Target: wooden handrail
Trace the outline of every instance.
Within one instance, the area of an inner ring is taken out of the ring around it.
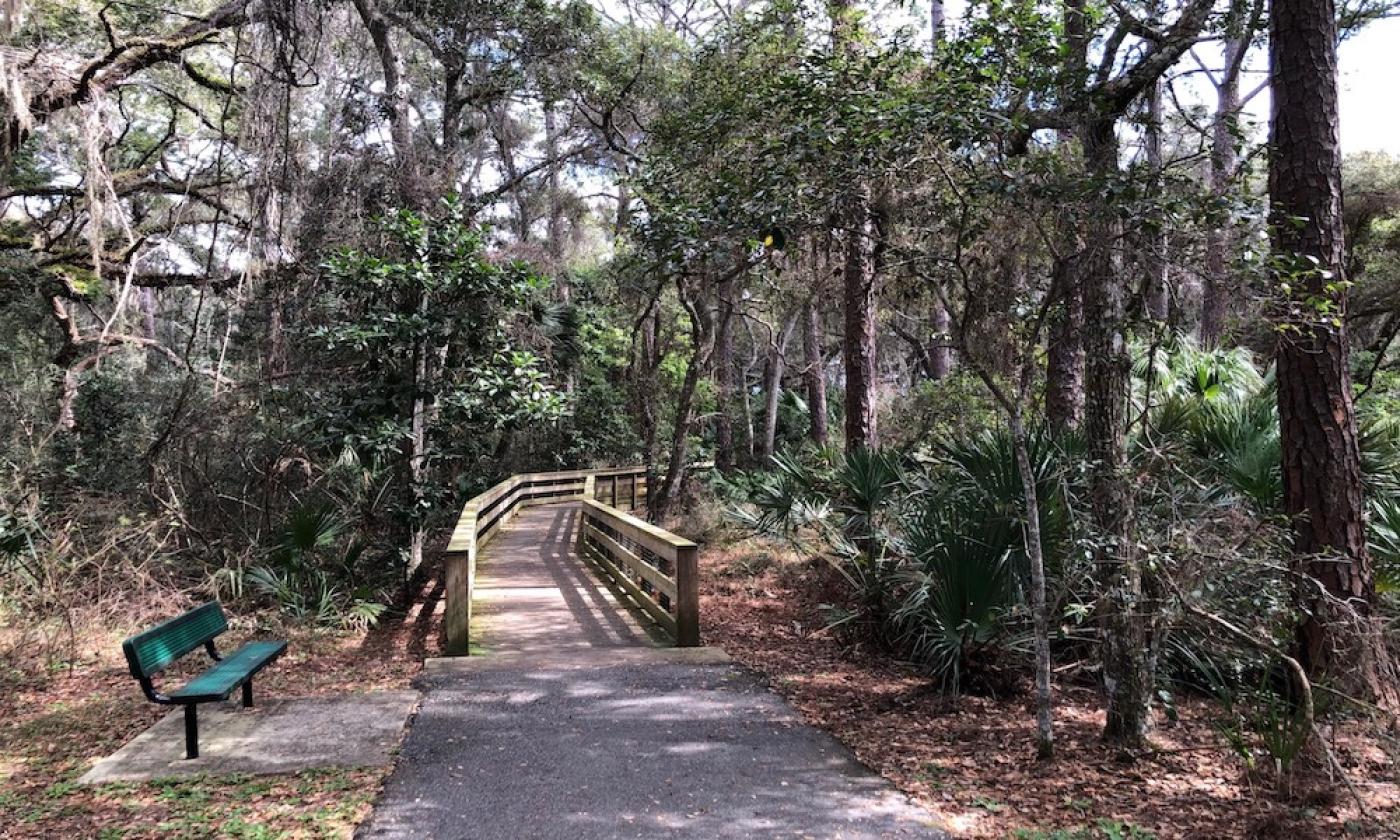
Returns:
[[[643,467],[614,468],[518,474],[495,485],[465,503],[445,551],[445,654],[451,656],[467,655],[470,647],[471,610],[478,553],[520,507],[534,503],[593,498],[601,476],[614,493],[610,500],[615,505],[619,478],[628,478],[631,508],[645,500],[647,470]]]
[[[693,542],[592,498],[583,498],[577,541],[577,554],[592,561],[634,599],[637,603],[670,633],[680,647],[700,646],[698,570],[698,546]]]

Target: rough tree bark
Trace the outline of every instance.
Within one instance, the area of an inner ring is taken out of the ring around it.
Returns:
[[[717,287],[718,311],[714,360],[714,374],[716,393],[715,440],[715,467],[722,473],[732,472],[736,465],[734,442],[734,324],[735,317],[734,285],[732,280],[725,280]]]
[[[1204,347],[1215,347],[1222,338],[1230,304],[1230,251],[1233,246],[1231,221],[1228,217],[1222,223],[1208,226],[1205,247],[1205,272],[1198,337]],[[1223,200],[1227,194],[1233,179],[1237,156],[1233,127],[1238,110],[1239,82],[1238,73],[1226,75],[1217,88],[1217,106],[1212,132],[1212,145],[1210,157],[1209,187],[1213,196]],[[1234,57],[1234,51],[1240,48],[1237,40],[1226,40],[1224,48],[1227,65]]]
[[[1365,528],[1360,452],[1348,365],[1348,336],[1345,322],[1344,247],[1338,102],[1335,9],[1332,0],[1272,0],[1270,20],[1272,93],[1269,178],[1273,239],[1281,279],[1293,285],[1277,350],[1277,384],[1285,510],[1292,523],[1300,605],[1306,614],[1296,633],[1297,657],[1310,674],[1356,686],[1358,675],[1374,695],[1383,691],[1367,662],[1375,662],[1377,637],[1357,630],[1366,624],[1375,593]],[[1309,301],[1327,300],[1334,309],[1323,313]],[[1363,620],[1349,622],[1349,612]]]
[[[1078,428],[1082,419],[1084,399],[1084,352],[1082,342],[1082,332],[1084,324],[1083,307],[1075,255],[1063,254],[1055,258],[1052,270],[1054,292],[1059,298],[1059,303],[1051,321],[1047,343],[1047,362],[1045,396],[1047,418],[1051,428],[1062,431]],[[1062,239],[1067,248],[1078,249],[1077,238],[1070,225],[1065,225],[1066,231]]]
[[[951,372],[953,364],[952,344],[950,334],[951,318],[940,296],[935,296],[930,307],[930,328],[931,334],[927,351],[927,365],[929,378],[936,381],[946,378]],[[944,38],[945,32],[945,3],[941,0],[932,0],[930,13],[931,31],[930,52],[936,62],[938,58],[938,49]]]
[[[741,394],[740,412],[742,419],[741,429],[743,433],[743,438],[739,461],[744,464],[750,464],[754,461],[757,449],[751,391],[752,374],[758,360],[759,347],[750,319],[744,318],[744,323],[748,339],[749,352],[739,372],[737,391]]]
[[[614,169],[618,174],[616,185],[615,211],[612,228],[613,236],[620,237],[626,230],[630,223],[632,215],[632,196],[624,177],[629,171],[628,159],[620,153],[613,153],[612,158]]]
[[[380,65],[384,88],[382,98],[385,104],[385,114],[389,123],[391,144],[394,150],[398,170],[396,176],[403,200],[411,203],[419,185],[413,171],[415,164],[412,142],[412,125],[409,115],[409,100],[402,88],[403,62],[393,42],[392,27],[376,0],[353,0],[354,5],[375,49]]]
[[[944,379],[953,371],[953,352],[949,334],[951,320],[946,308],[941,302],[934,302],[931,308],[930,318],[932,335],[928,352],[928,367],[929,377],[936,381]]]
[[[1083,413],[1084,391],[1083,304],[1079,271],[1076,261],[1082,245],[1078,222],[1069,211],[1060,213],[1057,235],[1060,245],[1052,269],[1052,293],[1060,299],[1051,321],[1047,343],[1046,391],[1045,396],[1047,419],[1051,428],[1060,431],[1079,428]],[[1087,71],[1087,27],[1083,0],[1066,0],[1063,12],[1065,54],[1060,93],[1067,107],[1076,107],[1082,94]],[[1075,140],[1073,131],[1062,129],[1057,132],[1058,143],[1062,150],[1071,148]]]
[[[545,249],[549,262],[548,268],[553,274],[560,302],[567,304],[572,301],[573,291],[570,276],[565,263],[566,242],[564,192],[561,175],[562,165],[557,163],[548,167],[546,174],[546,185],[548,204]],[[558,160],[560,156],[560,131],[554,101],[547,100],[542,103],[544,118],[545,150],[548,160]],[[571,365],[565,372],[563,386],[565,393],[573,393],[576,388],[576,369]]]
[[[419,176],[418,157],[415,153],[408,97],[403,88],[404,62],[394,42],[392,25],[376,0],[353,0],[353,4],[373,44],[379,63],[384,85],[383,98],[395,160],[394,178],[400,206],[421,210],[428,202],[428,189]],[[406,479],[408,493],[414,504],[408,523],[409,556],[405,570],[404,595],[408,597],[408,577],[422,565],[427,534],[422,514],[428,507],[430,440],[430,417],[437,371],[432,363],[439,353],[426,336],[416,341],[412,353],[411,393],[406,407],[410,430],[407,442]],[[431,305],[428,288],[420,288],[411,314],[425,319]]]
[[[844,200],[841,214],[843,265],[842,273],[844,334],[843,339],[843,356],[845,375],[845,443],[848,451],[879,446],[875,392],[877,373],[877,301],[873,243],[875,236],[867,195],[858,194]]]
[[[1131,363],[1126,334],[1126,290],[1115,261],[1114,247],[1120,228],[1112,208],[1100,207],[1089,210],[1085,236],[1085,249],[1079,263],[1084,305],[1085,386],[1086,390],[1084,428],[1088,454],[1090,507],[1096,528],[1095,561],[1100,584],[1103,675],[1107,698],[1105,739],[1129,747],[1141,747],[1148,731],[1151,684],[1148,616],[1142,608],[1143,590],[1141,559],[1132,536],[1133,497],[1127,453],[1128,398]],[[1114,117],[1099,116],[1085,121],[1080,135],[1089,176],[1105,181],[1118,175],[1118,151]]]
[[[878,369],[877,350],[877,281],[875,243],[877,235],[869,185],[854,179],[837,203],[836,220],[842,246],[843,356],[845,375],[845,442],[848,451],[879,446],[875,393]],[[831,40],[834,53],[853,59],[858,51],[858,24],[854,18],[852,0],[832,0],[829,6],[832,21]]]
[[[945,3],[941,0],[933,0],[930,6],[931,40],[935,49],[942,40],[944,35],[945,19]]]
[[[1141,747],[1147,732],[1153,674],[1151,652],[1157,606],[1145,600],[1142,558],[1132,538],[1133,492],[1127,455],[1127,421],[1131,364],[1126,333],[1126,285],[1114,257],[1120,226],[1114,207],[1094,198],[1086,205],[1083,244],[1075,261],[1083,301],[1085,361],[1085,434],[1088,459],[1090,508],[1096,533],[1095,557],[1099,579],[1099,623],[1103,638],[1104,679],[1107,697],[1104,738],[1129,748]],[[1137,61],[1115,76],[1108,77],[1113,52],[1101,59],[1093,86],[1082,87],[1089,75],[1084,7],[1081,0],[1071,0],[1066,9],[1065,107],[1060,124],[1075,127],[1091,185],[1108,186],[1120,176],[1116,124],[1137,98],[1147,91],[1194,43],[1210,17],[1212,0],[1189,0],[1171,25],[1163,28]]]
[[[520,180],[520,171],[515,159],[515,140],[511,136],[511,117],[509,103],[503,103],[491,113],[491,131],[497,143],[503,173],[507,181],[514,182]],[[524,243],[530,240],[534,221],[526,191],[516,190],[511,198],[514,209],[512,224],[513,232],[519,242]]]
[[[563,190],[560,164],[548,167],[546,184],[548,199],[548,209],[546,239],[546,251],[552,263],[551,267],[559,279],[561,296],[567,303],[571,293],[566,273],[562,271],[565,248],[565,228]],[[545,144],[546,154],[549,159],[554,160],[560,157],[559,130],[554,102],[543,103]]]
[[[429,432],[428,428],[429,396],[432,392],[430,362],[431,350],[426,341],[418,341],[414,348],[414,361],[410,415],[410,454],[408,462],[408,474],[410,489],[415,503],[412,523],[410,527],[410,552],[407,572],[409,576],[422,565],[427,536],[426,528],[418,518],[426,507],[424,501],[428,485]],[[426,318],[429,305],[427,292],[419,298],[418,316]]]

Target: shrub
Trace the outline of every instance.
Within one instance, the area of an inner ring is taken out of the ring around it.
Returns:
[[[360,565],[365,546],[354,539],[345,544],[341,537],[347,523],[329,508],[304,507],[293,511],[266,563],[250,568],[243,573],[241,583],[254,593],[272,602],[285,614],[297,620],[323,625],[338,625],[362,630],[377,623],[387,606],[375,598],[375,588],[362,580]]]

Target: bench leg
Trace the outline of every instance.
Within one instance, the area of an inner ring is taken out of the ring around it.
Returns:
[[[251,678],[242,684],[242,706],[248,709],[254,705],[253,698],[253,686]]]
[[[199,758],[198,737],[197,705],[191,703],[184,705],[184,715],[186,750],[186,759]]]

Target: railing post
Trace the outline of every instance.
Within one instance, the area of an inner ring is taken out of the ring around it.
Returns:
[[[586,505],[578,505],[577,531],[575,541],[575,554],[579,559],[584,559],[585,537],[585,531],[588,519],[588,509]],[[596,476],[591,473],[585,476],[584,482],[583,499],[594,500],[596,493]]]
[[[575,541],[575,555],[580,559],[584,559],[585,545],[585,533],[588,521],[588,507],[580,505],[578,509],[577,530]]]
[[[689,545],[677,547],[675,565],[677,596],[676,603],[677,647],[700,647],[698,546]]]
[[[445,557],[444,588],[445,609],[444,622],[444,653],[449,656],[468,656],[470,645],[470,625],[477,550],[477,505],[473,500],[465,506]]]
[[[475,549],[470,549],[466,552],[457,552],[446,555],[445,592],[445,654],[449,656],[463,656],[469,653],[473,569]]]

